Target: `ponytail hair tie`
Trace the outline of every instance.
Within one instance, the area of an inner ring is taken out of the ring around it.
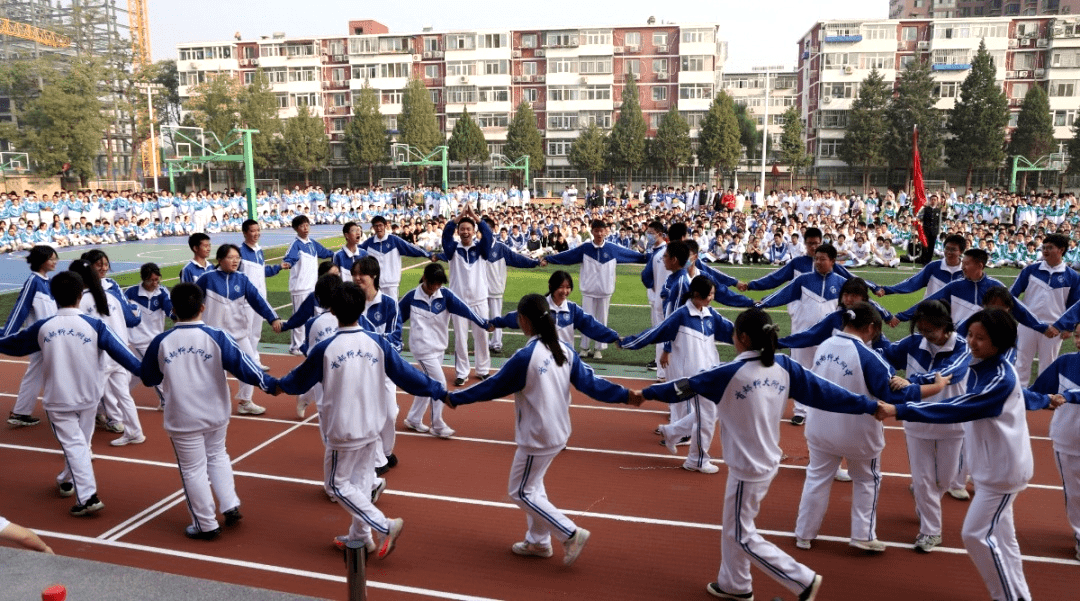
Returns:
[[[853,309],[846,309],[845,314],[848,318],[852,320],[856,319],[856,314]]]
[[[762,325],[762,331],[766,333],[778,333],[779,329],[779,325],[774,323],[769,324]]]

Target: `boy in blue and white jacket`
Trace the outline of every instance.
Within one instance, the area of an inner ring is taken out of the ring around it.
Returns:
[[[439,398],[445,397],[445,387],[421,373],[404,361],[385,339],[361,329],[357,322],[364,306],[364,294],[355,284],[346,283],[333,294],[332,309],[339,322],[338,333],[314,346],[304,362],[279,381],[278,388],[289,394],[301,394],[321,382],[323,386],[323,401],[319,408],[325,443],[332,451],[332,468],[327,480],[339,502],[352,516],[352,523],[345,541],[364,541],[373,551],[372,528],[384,536],[377,555],[381,559],[389,555],[403,526],[403,519],[388,519],[371,502],[371,492],[378,435],[386,419],[389,404],[394,402],[393,391],[383,384],[387,377],[408,393]]]
[[[379,261],[381,271],[380,284],[383,293],[397,300],[399,287],[401,279],[401,260],[402,256],[430,258],[430,253],[389,232],[386,218],[381,215],[377,215],[371,219],[371,236],[359,244],[359,248]]]
[[[442,233],[443,253],[435,258],[445,260],[449,264],[451,279],[449,287],[473,312],[485,320],[488,318],[486,260],[490,254],[494,236],[490,228],[472,212],[472,205],[466,205],[465,210],[454,220],[448,221]],[[455,335],[455,386],[462,386],[467,379],[471,368],[468,353],[468,337],[471,332],[473,337],[477,377],[482,380],[488,377],[491,366],[487,332],[481,327],[470,328],[465,318],[458,316],[452,319]],[[455,231],[460,240],[455,240]]]
[[[249,280],[263,298],[267,297],[266,279],[275,276],[283,269],[287,270],[292,267],[286,261],[279,265],[267,265],[263,250],[258,243],[261,237],[261,227],[256,220],[249,219],[242,222],[241,229],[245,241],[240,245],[241,263],[240,270]],[[250,317],[251,322],[250,331],[251,348],[254,352],[253,358],[265,369],[258,354],[258,346],[262,333],[263,319],[256,312],[251,312]]]
[[[56,250],[49,246],[37,246],[30,250],[27,260],[30,266],[31,274],[24,284],[0,335],[6,337],[38,321],[55,315],[57,311],[56,303],[51,294],[48,273],[55,269],[57,261]],[[40,420],[31,415],[43,386],[43,367],[40,353],[30,354],[29,364],[20,383],[16,402],[8,419],[9,424],[15,426],[35,426]]]
[[[292,226],[297,235],[282,261],[292,266],[289,279],[289,289],[294,311],[298,309],[308,295],[313,291],[317,278],[318,260],[323,259],[331,259],[334,253],[315,241],[309,240],[310,220],[304,215],[299,215],[292,219]],[[300,347],[303,343],[303,331],[293,329],[290,347],[290,354],[301,355]]]
[[[507,267],[524,268],[534,268],[540,265],[540,261],[518,253],[511,249],[508,244],[500,241],[494,241],[487,259],[486,277],[488,292],[487,302],[489,316],[497,316],[502,314],[503,299],[507,278]],[[489,348],[494,353],[500,353],[503,347],[501,329],[496,329],[492,334]],[[483,220],[493,232],[495,228],[495,223],[493,219],[485,216]]]
[[[184,529],[188,538],[210,540],[222,532],[216,516],[214,501],[215,494],[227,527],[236,524],[241,518],[230,459],[226,451],[226,434],[231,412],[230,388],[224,372],[228,371],[241,381],[270,392],[275,390],[276,379],[265,374],[225,331],[206,325],[200,319],[205,307],[203,292],[197,285],[179,284],[171,291],[178,323],[172,329],[156,336],[147,348],[139,373],[146,386],[162,386],[166,398],[164,409],[164,429],[170,437],[176,454],[185,494],[193,522]]]
[[[129,346],[140,360],[144,359],[148,347],[155,337],[165,331],[165,317],[173,318],[173,308],[168,289],[161,285],[161,271],[155,263],[146,263],[140,267],[141,283],[124,290],[124,295],[130,304],[138,309],[140,316],[140,323],[129,330]],[[160,387],[154,387],[160,402],[159,409],[164,407],[164,396]],[[136,380],[132,379],[132,388]]]

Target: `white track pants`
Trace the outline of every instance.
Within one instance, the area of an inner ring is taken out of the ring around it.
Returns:
[[[473,338],[476,361],[476,375],[487,375],[490,371],[491,365],[487,331],[464,317],[453,315],[451,319],[454,331],[455,341],[455,369],[457,378],[468,379],[471,370],[468,349],[468,338],[470,330]],[[487,307],[487,300],[485,299],[474,304],[469,305],[473,312],[481,318],[488,318]]]
[[[654,301],[650,301],[650,321],[652,328],[663,322],[664,318],[663,303],[659,300]],[[663,352],[663,345],[658,343],[655,347],[655,360],[657,367],[657,379],[666,381],[666,369],[660,365],[660,358]]]
[[[1055,452],[1056,461],[1062,477],[1066,508],[1066,515],[1074,533],[1075,543],[1080,546],[1080,456]]]
[[[106,370],[104,375],[106,379],[103,397],[106,413],[109,417],[118,418],[124,426],[124,435],[135,439],[143,434],[135,403],[131,395],[131,373],[121,367],[115,366]]]
[[[597,321],[606,326],[608,322],[611,297],[595,297],[583,296],[581,307],[583,311],[593,316]],[[607,344],[593,341],[582,334],[581,339],[581,351],[589,350],[590,344],[593,349],[602,351],[607,348]]]
[[[810,369],[813,365],[814,358],[817,346],[799,349],[790,349],[790,357],[805,368]],[[807,407],[798,401],[794,401],[794,410],[793,415],[801,416],[805,418],[807,415]]]
[[[256,365],[259,364],[257,353],[254,348],[250,336],[246,336],[235,340],[242,352],[254,358]],[[254,386],[243,382],[239,382],[236,399],[240,401],[251,401],[254,389]]]
[[[442,401],[426,397],[414,397],[413,403],[407,415],[406,420],[415,425],[423,424],[425,414],[430,407],[431,415],[431,428],[438,430],[448,428],[442,417],[444,405]],[[416,357],[419,369],[434,380],[441,383],[445,388],[446,382],[445,375],[442,368],[442,355],[430,357]]]
[[[13,413],[21,415],[31,415],[36,405],[43,388],[43,366],[41,351],[32,353],[28,356],[29,364],[22,378],[18,391],[16,402],[12,410]]]
[[[497,297],[490,297],[487,299],[488,317],[496,317],[502,315],[503,301],[503,296]],[[494,332],[490,333],[490,347],[497,350],[501,350],[503,346],[503,332],[501,328],[497,328]]]
[[[97,492],[96,480],[91,461],[91,439],[94,431],[96,408],[75,411],[46,411],[54,434],[62,449],[65,460],[65,469],[56,477],[57,483],[72,482],[78,503],[83,504]]]
[[[305,334],[305,328],[299,327],[291,330],[290,351],[299,349],[303,346]],[[290,292],[293,309],[294,313],[298,310],[308,295],[312,291],[302,291],[300,292]]]
[[[352,515],[352,521],[348,536],[350,540],[372,541],[371,530],[373,529],[384,535],[389,534],[390,522],[381,511],[371,503],[371,491],[374,478],[375,441],[372,441],[356,449],[340,450],[332,450],[330,454],[331,464],[327,479],[327,483],[341,506]]]
[[[1013,504],[1018,493],[998,493],[990,491],[976,483],[976,491],[969,508],[962,529],[964,545],[986,585],[992,599],[1010,601],[1032,598],[1023,572],[1020,550],[1016,537],[1013,516]]]
[[[809,451],[810,458],[799,507],[795,533],[797,538],[812,540],[818,535],[823,519],[828,507],[831,488],[836,472],[844,458],[810,446]],[[876,508],[881,479],[879,468],[879,457],[869,459],[859,459],[847,458],[849,472],[852,478],[851,532],[850,537],[856,540],[876,540]]]
[[[750,569],[752,563],[794,594],[802,594],[813,582],[816,572],[801,564],[758,533],[754,521],[760,509],[761,502],[770,487],[772,479],[756,482],[748,482],[739,480],[729,472],[726,485],[723,516],[722,551],[722,561],[716,582],[723,591],[739,594],[751,592],[752,584]]]
[[[1017,359],[1016,363],[1019,381],[1022,386],[1028,386],[1031,380],[1031,369],[1036,356],[1038,356],[1038,368],[1036,376],[1040,374],[1059,356],[1062,342],[1060,337],[1049,338],[1032,329],[1025,326],[1018,326]]]
[[[920,520],[920,534],[940,535],[942,531],[941,499],[954,479],[959,468],[959,459],[963,446],[963,438],[944,439],[940,440],[919,438],[908,435],[906,438],[916,511]]]
[[[231,461],[226,449],[227,425],[206,432],[190,433],[170,433],[180,472],[189,510],[193,519],[193,524],[199,531],[208,532],[219,527],[214,501],[215,494],[218,508],[222,512],[239,507],[240,501],[236,493]]]
[[[717,418],[717,408],[715,403],[700,396],[695,396],[689,400],[671,405],[685,405],[689,411],[677,421],[666,427],[662,427],[662,431],[671,438],[680,439],[686,437],[690,437],[690,447],[685,465],[689,467],[699,468],[711,459],[708,452],[714,437]]]
[[[528,528],[525,540],[529,543],[550,546],[552,536],[563,543],[574,534],[578,527],[548,500],[543,480],[547,470],[559,451],[535,455],[531,455],[519,448],[515,452],[509,479],[508,490],[511,500],[526,512]]]

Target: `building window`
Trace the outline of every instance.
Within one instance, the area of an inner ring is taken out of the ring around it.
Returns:
[[[574,130],[578,128],[578,113],[549,113],[547,123],[547,129],[552,130]]]
[[[565,101],[580,100],[580,95],[579,88],[575,86],[552,86],[548,89],[550,101]]]
[[[1072,126],[1076,115],[1076,110],[1058,110],[1054,112],[1054,126],[1060,127],[1063,126]]]
[[[1069,97],[1074,96],[1076,81],[1058,81],[1056,82],[1051,82],[1049,86],[1049,96],[1054,97]],[[1016,85],[1014,83],[1014,93],[1016,89]],[[1023,96],[1014,95],[1014,97],[1021,97]]]
[[[478,113],[475,117],[478,125],[482,128],[503,128],[508,127],[509,119],[508,113]]]
[[[589,85],[581,87],[580,100],[610,100],[612,87],[609,85]]]
[[[704,112],[690,111],[692,112],[680,112],[681,116],[686,120],[689,125],[690,129],[699,129],[705,114]]]
[[[857,98],[858,82],[835,82],[824,84],[825,94],[834,98]]]
[[[508,35],[504,33],[499,34],[482,34],[477,37],[477,46],[480,48],[503,48],[508,47]]]
[[[668,98],[668,88],[665,86],[652,86],[652,101],[657,102],[666,101]]]
[[[689,29],[682,31],[681,38],[681,43],[709,43],[713,41],[712,30],[700,29]]]
[[[473,50],[475,47],[475,36],[471,34],[449,34],[445,37],[447,50]]]
[[[939,82],[941,83],[936,83],[932,94],[937,97],[944,98],[953,98],[957,96],[958,89],[959,87],[958,82]]]
[[[446,62],[446,68],[447,76],[463,76],[476,75],[477,71],[476,62],[472,61],[464,62],[457,61],[453,62]]]
[[[707,61],[705,56],[683,56],[681,59],[681,70],[698,72],[706,70]]]
[[[684,100],[689,99],[711,99],[713,95],[713,86],[710,84],[685,84],[679,86],[679,98]]]
[[[331,131],[339,132],[344,131],[347,123],[347,119],[343,118],[332,118],[331,121]]]
[[[663,46],[667,45],[668,38],[668,34],[665,32],[654,32],[652,36],[652,40],[654,45],[659,46]]]
[[[653,59],[652,64],[652,69],[654,73],[661,74],[666,74],[669,72],[668,65],[668,59]]]
[[[427,79],[437,79],[439,76],[439,64],[428,64],[424,66],[424,77]]]
[[[572,141],[566,140],[552,140],[547,142],[547,154],[550,156],[568,156],[569,154]]]
[[[640,75],[641,71],[641,61],[638,59],[627,59],[624,63],[624,72],[632,74]]]
[[[478,89],[479,99],[480,102],[509,102],[509,89],[504,87],[487,87]]]
[[[561,58],[559,59],[552,59],[548,61],[548,70],[552,73],[578,73],[578,64],[576,60],[572,58]]]
[[[247,71],[243,73],[243,81],[244,85],[253,85],[255,78],[255,71]]]
[[[293,106],[299,107],[302,106],[307,106],[314,107],[321,106],[321,95],[317,93],[312,93],[308,94],[297,94],[291,95],[293,100]]]
[[[521,46],[524,48],[537,48],[537,34],[523,34],[521,38]]]
[[[440,90],[435,89],[433,90],[429,90],[431,100],[434,105],[438,106],[440,102]]]
[[[530,103],[535,103],[539,101],[540,94],[540,90],[537,88],[524,88],[522,96],[524,100]]]
[[[538,74],[538,62],[522,62],[522,75],[532,76]]]
[[[627,50],[635,50],[640,49],[641,43],[641,32],[627,32],[624,37],[624,44]]]
[[[609,30],[585,30],[583,33],[584,43],[588,45],[612,45],[612,32]]]
[[[403,90],[382,90],[380,93],[380,103],[383,105],[394,105],[402,103],[403,95]]]
[[[450,104],[469,104],[477,102],[477,88],[468,86],[453,86],[446,88],[446,102]]]
[[[349,97],[348,93],[343,92],[339,92],[332,95],[332,100],[333,106],[338,107],[349,106]]]
[[[276,97],[277,107],[280,109],[289,108],[289,96],[286,94],[277,94]]]
[[[838,156],[839,147],[841,142],[840,140],[819,140],[819,152],[818,156],[824,158],[834,158]]]
[[[376,78],[378,75],[379,69],[379,65],[375,64],[370,65],[354,65],[352,68],[352,79],[364,80]]]
[[[551,32],[546,34],[546,45],[552,47],[565,47],[576,46],[579,40],[579,36],[577,32]]]
[[[580,57],[579,62],[580,72],[583,74],[607,74],[612,73],[612,57]]]
[[[584,128],[590,125],[595,125],[603,129],[610,129],[612,124],[610,111],[585,111],[580,114],[579,121]]]
[[[901,40],[909,42],[918,40],[918,27],[902,27],[902,35]]]
[[[432,52],[440,50],[439,41],[439,37],[423,37],[423,49],[428,52]]]
[[[380,66],[380,73],[382,78],[406,78],[410,76],[411,67],[411,63],[385,63]]]
[[[488,60],[486,61],[480,61],[483,75],[506,75],[509,71],[509,61],[505,60]]]

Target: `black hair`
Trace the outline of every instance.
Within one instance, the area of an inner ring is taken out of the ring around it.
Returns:
[[[982,304],[985,309],[991,302],[996,301],[1001,305],[1004,305],[1010,311],[1015,307],[1015,298],[1008,289],[1003,286],[994,286],[987,289],[983,295]]]
[[[916,333],[917,325],[920,321],[926,322],[933,327],[942,329],[947,333],[954,332],[955,326],[952,320],[951,311],[948,304],[937,300],[924,300],[917,305],[916,310],[910,322],[910,330],[912,334]]]
[[[691,281],[687,291],[679,301],[680,305],[684,304],[693,297],[704,299],[708,298],[709,294],[714,291],[715,285],[711,279],[703,275],[699,275],[694,277]]]
[[[294,230],[298,229],[300,225],[306,223],[310,224],[310,221],[306,215],[301,214],[294,217],[291,222],[291,226]]]
[[[363,291],[352,282],[344,282],[332,292],[330,306],[332,314],[338,319],[339,326],[349,326],[357,322],[365,307],[366,297]]]
[[[1068,249],[1069,238],[1062,234],[1055,233],[1046,235],[1043,239],[1043,243],[1045,244],[1049,243],[1064,251]]]
[[[371,219],[371,224],[374,225],[380,223],[384,224],[388,223],[384,216],[380,215],[377,215]]]
[[[326,274],[319,278],[316,283],[314,290],[314,296],[320,307],[329,308],[333,301],[333,295],[336,289],[343,284],[343,280],[338,276],[331,274]]]
[[[656,232],[661,235],[667,235],[667,229],[662,222],[658,220],[654,220],[648,224],[647,228],[652,229]]]
[[[674,258],[680,267],[685,267],[688,261],[690,254],[690,250],[685,241],[680,240],[678,241],[670,242],[667,246],[666,253],[673,258]]]
[[[976,248],[971,248],[964,251],[963,255],[969,257],[978,262],[984,267],[988,264],[989,257],[988,253],[984,250]]]
[[[46,245],[36,245],[30,250],[26,260],[30,267],[31,271],[36,272],[40,271],[46,262],[49,261],[52,257],[57,255],[56,251],[52,246]]]
[[[445,270],[440,263],[429,263],[424,269],[421,280],[421,283],[427,283],[428,285],[432,285],[436,284],[443,285],[447,284],[448,280]]]
[[[343,225],[342,230],[343,235],[347,235],[352,227],[360,227],[359,224],[353,221],[349,221]]]
[[[317,277],[321,277],[329,272],[335,265],[331,260],[327,260],[319,263],[317,270]]]
[[[872,305],[868,302],[859,302],[850,307],[843,309],[843,325],[846,327],[850,326],[860,330],[869,325],[874,325],[879,331],[882,326],[882,319],[879,311]]]
[[[150,262],[143,264],[140,268],[140,280],[144,282],[150,279],[154,274],[161,278],[161,272],[159,266],[155,263]]]
[[[674,241],[681,240],[687,236],[688,230],[686,224],[683,222],[673,223],[668,229],[667,232],[669,240]]]
[[[242,224],[242,233],[247,233],[251,227],[255,225],[259,225],[258,221],[251,219],[246,219]]]
[[[84,287],[83,279],[77,272],[71,271],[65,271],[58,274],[50,280],[49,285],[51,294],[59,307],[64,308],[77,307],[81,298]]]
[[[354,262],[351,268],[352,275],[367,275],[373,277],[376,290],[380,289],[380,280],[381,268],[377,259],[371,256],[366,256]]]
[[[557,366],[561,366],[566,363],[567,357],[561,342],[559,338],[554,318],[550,313],[550,306],[546,298],[538,294],[532,293],[521,298],[517,306],[518,315],[527,320],[532,326],[533,334],[538,335],[541,343],[545,345],[551,352]]]
[[[697,241],[692,238],[689,238],[682,241],[687,245],[687,247],[691,256],[700,253],[700,247]]]
[[[102,316],[108,316],[110,315],[106,293],[102,286],[101,281],[93,267],[94,264],[84,259],[80,259],[72,262],[68,269],[75,273],[82,279],[84,290],[89,290],[94,300],[95,308],[98,314]]]
[[[964,252],[967,248],[967,240],[962,236],[958,234],[951,234],[946,236],[943,242],[943,246],[946,246],[950,244],[954,244],[958,246],[960,252]]]
[[[869,300],[869,290],[866,281],[859,277],[854,277],[845,281],[840,290],[841,297],[845,294],[855,294],[861,296],[864,302]]]
[[[204,301],[204,295],[202,289],[196,285],[191,283],[180,283],[173,287],[170,294],[174,312],[178,320],[183,321],[191,320],[198,315]]]
[[[608,227],[607,223],[600,219],[593,219],[590,223],[590,229],[595,229],[604,228]]]
[[[828,255],[830,259],[835,262],[837,256],[837,252],[835,247],[831,244],[827,243],[823,243],[816,247],[815,254],[824,253]]]
[[[188,243],[189,249],[193,251],[200,246],[203,241],[210,241],[210,236],[204,233],[198,232],[190,235],[188,239]]]
[[[989,308],[981,310],[970,317],[968,321],[969,335],[971,324],[980,323],[986,330],[992,343],[998,351],[999,355],[1016,345],[1017,337],[1017,323],[1010,312],[996,308]]]
[[[490,227],[493,231],[495,229],[496,225],[494,220],[489,216],[486,215],[480,219]]]
[[[808,227],[803,234],[803,239],[806,240],[812,238],[823,239],[823,235],[821,230],[816,227]]]
[[[767,367],[772,366],[775,361],[775,352],[778,345],[778,327],[764,310],[754,307],[746,310],[739,314],[735,321],[735,335],[746,334],[749,339],[750,350],[760,351],[760,362]]]
[[[239,256],[241,254],[240,249],[235,244],[228,243],[220,245],[216,252],[216,259],[219,263],[225,259],[228,255],[231,250],[235,250]]]
[[[462,224],[468,223],[469,224],[476,228],[477,226],[476,222],[470,217],[462,217],[458,219],[457,223],[459,227]]]
[[[549,294],[553,294],[555,290],[556,290],[562,286],[564,282],[569,282],[572,291],[574,287],[572,275],[568,272],[564,270],[557,270],[549,277],[548,284],[548,288]]]
[[[79,258],[87,262],[91,265],[93,265],[103,259],[112,263],[105,252],[96,248],[84,252]]]

